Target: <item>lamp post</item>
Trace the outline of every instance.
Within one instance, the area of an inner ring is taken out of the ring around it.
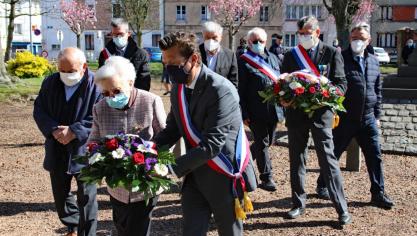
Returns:
[[[29,16],[30,32],[30,51],[33,55],[33,42],[32,33],[33,35],[32,28],[32,2],[33,1],[29,0]]]

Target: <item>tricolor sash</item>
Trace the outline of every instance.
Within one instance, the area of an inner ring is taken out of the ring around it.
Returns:
[[[249,64],[260,71],[264,74],[274,82],[277,82],[279,77],[279,73],[275,70],[260,56],[250,51],[248,51],[243,54],[239,57],[244,60]]]
[[[293,47],[291,51],[299,66],[301,70],[307,70],[316,75],[316,76],[320,76],[320,74],[317,68],[311,59],[308,55],[306,51],[301,45],[296,45],[298,46]]]
[[[103,52],[104,61],[105,61],[111,56],[113,55],[107,50],[109,49],[105,48],[101,51]]]
[[[208,166],[213,170],[230,178],[233,179],[232,190],[235,200],[235,204],[236,218],[245,220],[246,216],[245,212],[249,212],[253,210],[253,207],[246,192],[245,180],[242,175],[249,163],[250,155],[249,143],[245,133],[243,122],[240,127],[235,148],[236,166],[231,162],[226,155],[222,153],[207,162]],[[180,118],[187,140],[192,147],[198,147],[202,141],[202,135],[193,125],[191,121],[191,117],[189,112],[185,94],[185,84],[178,84],[178,98]],[[245,211],[242,209],[238,198],[237,189],[237,181],[240,181],[244,195],[244,206]]]

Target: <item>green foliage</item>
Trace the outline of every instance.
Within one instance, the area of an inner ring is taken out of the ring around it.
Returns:
[[[26,51],[22,52],[18,52],[15,59],[9,60],[7,63],[7,69],[10,74],[17,76],[20,78],[26,78],[41,77],[45,75],[48,71],[54,70],[54,68],[48,61],[48,60],[42,57],[34,55],[31,52]]]
[[[162,75],[163,71],[163,67],[162,63],[158,62],[151,62],[150,65],[151,76],[154,78],[156,77],[160,78]]]

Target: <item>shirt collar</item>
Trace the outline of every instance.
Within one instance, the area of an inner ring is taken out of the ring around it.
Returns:
[[[194,89],[197,81],[200,76],[202,69],[202,68],[201,66],[197,74],[196,73],[196,77],[194,78],[189,86],[186,85],[186,87],[190,89]]]

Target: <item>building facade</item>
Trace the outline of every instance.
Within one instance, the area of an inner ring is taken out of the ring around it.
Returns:
[[[396,55],[398,43],[403,46],[404,42],[397,42],[397,31],[406,27],[413,29],[417,29],[417,0],[376,0],[377,7],[373,13],[371,19],[371,25],[372,45],[375,46],[385,48],[389,52]]]

